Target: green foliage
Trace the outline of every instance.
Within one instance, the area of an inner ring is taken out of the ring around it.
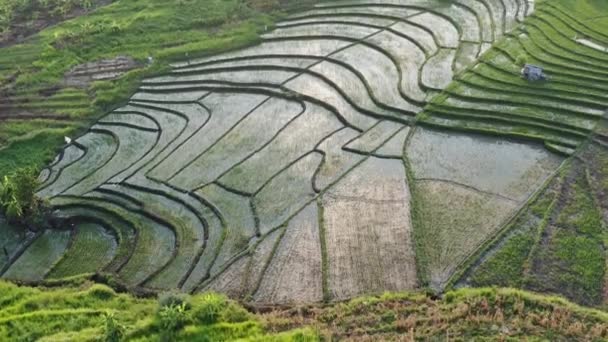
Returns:
[[[170,291],[159,294],[158,299],[159,305],[159,309],[163,309],[164,307],[177,306],[183,305],[187,308],[191,306],[190,301],[191,299],[189,295],[178,291],[174,291]]]
[[[166,306],[157,311],[158,301],[153,299],[137,298],[129,295],[116,293],[104,285],[92,284],[84,278],[79,281],[60,283],[56,283],[54,288],[35,288],[15,285],[0,281],[0,341],[32,341],[42,339],[49,341],[127,341],[131,340],[152,341],[166,340],[175,341],[226,341],[233,340],[237,337],[258,341],[294,341],[293,336],[314,336],[314,333],[307,330],[287,331],[281,328],[281,333],[269,333],[260,322],[260,318],[248,313],[241,305],[222,296],[214,294],[205,294],[192,296],[191,309],[183,304]],[[215,324],[202,324],[191,318],[193,313],[200,309],[197,305],[208,305],[211,298],[222,298],[221,302],[224,306],[214,313]]]
[[[168,340],[172,339],[179,330],[184,327],[189,320],[186,304],[182,303],[183,304],[163,306],[159,311],[158,316],[159,324],[161,329],[161,333],[167,341]]]
[[[21,139],[13,142],[7,147],[0,149],[0,176],[11,174],[17,169],[31,167],[40,168],[46,163],[50,162],[56,154],[58,149],[63,143],[63,136],[69,135],[70,129],[61,129],[52,131],[42,130],[38,130],[37,134],[29,137],[25,139]]]
[[[206,293],[197,298],[194,304],[193,317],[194,321],[203,324],[213,324],[217,322],[220,318],[221,313],[227,304],[227,299],[225,296],[213,293]]]
[[[103,314],[104,326],[103,330],[104,334],[103,340],[106,342],[119,342],[123,338],[125,333],[125,328],[117,320],[114,313],[108,312]]]
[[[155,299],[137,298],[120,293],[105,301],[90,295],[91,290],[85,282],[70,288],[40,289],[0,282],[0,341],[31,341],[35,340],[58,341],[157,341],[168,338],[172,341],[298,341],[347,340],[355,337],[365,340],[444,340],[447,334],[456,340],[604,340],[608,334],[608,314],[603,311],[581,307],[559,297],[535,294],[520,290],[488,288],[474,289],[461,289],[446,293],[442,299],[434,300],[422,293],[388,293],[378,296],[369,296],[319,307],[295,309],[277,309],[258,315],[250,314],[247,320],[236,322],[225,321],[227,307],[233,306],[244,309],[233,301],[225,299],[226,308],[218,315],[219,320],[212,324],[202,324],[190,319],[190,314],[196,310],[198,304],[208,303],[210,298],[218,299],[218,295],[205,294],[192,296],[192,307],[189,311],[182,305],[164,307],[163,311],[154,314],[158,303]],[[173,332],[172,336],[167,335],[167,331]]]
[[[487,286],[492,285],[497,286],[520,287],[522,284],[523,268],[529,252],[534,242],[532,236],[528,234],[517,234],[508,240],[502,248],[492,256],[477,269],[471,280],[473,286]]]
[[[115,297],[116,295],[115,291],[111,288],[105,285],[99,284],[94,284],[88,289],[87,294],[87,295],[95,298],[101,300],[109,300]]]
[[[39,186],[38,171],[33,168],[24,168],[16,171],[10,175],[5,175],[0,181],[0,210],[5,217],[11,222],[38,229],[46,227],[50,212],[48,204],[36,195],[36,191]]]

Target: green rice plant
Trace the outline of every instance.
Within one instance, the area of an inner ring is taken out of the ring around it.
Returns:
[[[47,277],[53,279],[57,279],[81,274],[97,272],[107,265],[113,258],[116,251],[116,241],[114,237],[106,232],[104,227],[93,224],[80,224],[75,227],[76,231],[69,248],[62,258],[49,274]],[[83,263],[83,259],[89,261]]]

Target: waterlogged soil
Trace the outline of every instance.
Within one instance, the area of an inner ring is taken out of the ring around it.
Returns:
[[[237,51],[174,63],[172,72],[146,80],[128,104],[102,118],[96,128],[110,133],[106,137],[95,130],[76,140],[87,148],[82,154],[72,148],[43,175],[47,181],[40,194],[48,197],[66,192],[76,197],[53,198],[54,204],[82,200],[138,231],[132,254],[124,255],[125,245],[120,245],[121,257],[112,261],[112,268],[126,284],[153,289],[179,288],[189,292],[213,290],[263,304],[291,304],[346,299],[360,294],[416,289],[428,280],[439,290],[462,261],[500,228],[503,222],[563,161],[540,146],[494,138],[442,132],[410,127],[426,103],[452,80],[454,73],[465,69],[502,31],[502,16],[492,18],[486,6],[474,1],[460,0],[465,6],[443,4],[437,1],[374,0],[320,4],[308,12],[293,15],[263,36],[259,45]],[[514,1],[508,1],[508,16],[519,15],[512,11]],[[412,209],[415,205],[417,223],[412,223]],[[428,265],[416,264],[417,260],[427,260]]]
[[[407,148],[406,154],[412,166],[415,177],[419,179],[434,179],[454,182],[486,192],[503,196],[519,202],[523,201],[544,182],[547,177],[554,172],[564,159],[551,153],[542,146],[477,135],[449,133],[421,128],[417,128]]]

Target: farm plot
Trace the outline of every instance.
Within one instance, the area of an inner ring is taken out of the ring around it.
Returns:
[[[114,257],[116,249],[116,239],[107,229],[97,224],[90,223],[86,224],[79,224],[76,228],[68,249],[61,259],[46,277],[56,279],[87,273],[92,273],[101,270],[111,262]]]
[[[179,199],[152,186],[147,187],[148,191],[141,191],[137,188],[132,186],[118,186],[110,188],[106,186],[102,189],[114,191],[118,194],[144,204],[142,210],[151,219],[168,227],[174,232],[176,245],[180,247],[174,251],[170,262],[165,268],[152,278],[147,281],[146,286],[162,289],[177,288],[181,281],[187,277],[191,266],[195,261],[204,241],[204,223],[197,215],[195,211],[182,203]]]
[[[62,205],[56,205],[57,208],[61,210],[61,214],[66,217],[78,218],[84,221],[97,222],[96,224],[111,230],[111,234],[114,239],[116,246],[115,246],[112,260],[103,269],[104,271],[115,272],[124,266],[131,256],[135,248],[137,237],[136,232],[129,222],[112,212],[101,207],[95,207],[91,202],[76,204],[67,202]],[[103,251],[103,247],[94,249],[100,253],[105,253],[110,254],[110,251]],[[90,268],[84,264],[82,267]],[[112,247],[111,242],[107,246]]]
[[[86,175],[94,173],[98,169],[104,166],[111,158],[118,148],[118,143],[114,136],[105,131],[93,131],[77,140],[77,143],[85,148],[85,153],[83,157],[65,167],[59,175],[54,181],[43,186],[39,194],[44,197],[56,196],[65,191],[81,180],[86,179]]]
[[[481,192],[449,182],[430,180],[416,182],[413,189],[417,195],[417,221],[415,238],[418,246],[418,268],[424,272],[421,276],[433,289],[440,290],[445,286],[449,278],[460,264],[487,239],[497,232],[501,225],[517,207],[517,203],[494,195]]]
[[[219,182],[231,188],[249,194],[253,194],[260,190],[266,182],[281,171],[313,149],[319,141],[342,127],[341,123],[327,110],[317,105],[307,104],[307,109],[305,113],[294,120],[260,151],[232,169],[220,178]]]
[[[455,134],[421,128],[416,128],[407,148],[407,154],[415,179],[444,181],[458,184],[484,192],[493,194],[522,203],[554,172],[563,160],[563,158],[548,151],[541,146],[477,135]]]
[[[312,183],[314,190],[318,191],[327,187],[335,181],[348,170],[361,161],[365,156],[345,151],[344,146],[359,136],[360,133],[350,128],[345,128],[338,131],[319,144],[317,148],[324,156],[322,163],[314,177]]]
[[[469,69],[432,101],[421,116],[423,124],[459,130],[472,131],[531,139],[543,142],[549,148],[562,154],[571,155],[579,144],[588,136],[608,106],[608,59],[607,55],[588,46],[577,43],[572,37],[598,37],[597,31],[579,24],[575,18],[561,14],[549,3],[545,2],[536,6],[535,16],[528,19],[484,55],[475,67]],[[523,61],[542,66],[549,77],[549,81],[531,84],[519,76]],[[515,12],[512,1],[505,1],[507,13]]]
[[[47,168],[48,172],[42,182],[41,186],[44,187],[49,184],[55,181],[59,176],[63,170],[65,168],[76,162],[85,155],[85,151],[84,147],[76,143],[69,145],[63,149],[60,155],[58,155],[56,160]]]
[[[67,230],[63,231],[51,230],[46,230],[43,234],[38,237],[8,269],[2,276],[6,279],[32,281],[38,281],[43,279],[51,269],[57,261],[61,258],[67,247],[69,242],[71,233]]]
[[[11,259],[21,249],[28,240],[28,236],[31,240],[32,236],[25,233],[27,232],[21,230],[16,227],[12,226],[2,219],[0,219],[0,249],[1,247],[0,256],[0,271],[6,266],[8,266]]]
[[[431,277],[439,289],[466,258],[497,231],[502,223],[562,161],[540,147],[511,142],[497,142],[461,135],[444,135],[413,126],[418,120],[427,125],[450,125],[448,115],[434,116],[455,102],[426,101],[447,87],[446,95],[458,92],[448,84],[455,79],[471,88],[458,93],[461,101],[482,96],[473,92],[491,77],[499,86],[512,81],[511,71],[498,78],[491,73],[465,78],[459,75],[522,14],[519,0],[460,0],[449,4],[438,0],[371,0],[324,2],[309,11],[292,15],[262,37],[260,45],[237,51],[176,63],[170,72],[146,80],[126,105],[108,114],[64,152],[42,177],[46,181],[40,192],[67,217],[85,219],[113,229],[115,238],[92,250],[98,262],[79,266],[75,255],[93,240],[77,230],[70,245],[38,277],[58,278],[83,272],[108,271],[130,286],[151,290],[180,289],[191,293],[212,289],[265,304],[347,299],[358,294],[415,288]],[[556,115],[576,112],[580,119],[595,115],[604,98],[597,89],[581,102],[559,107]],[[589,71],[601,71],[601,58],[595,56],[588,70],[573,70],[590,78]],[[571,129],[583,135],[590,124],[554,130],[556,135]],[[553,98],[544,95],[541,106],[548,107]],[[531,98],[509,89],[518,100]],[[460,237],[448,240],[452,228]],[[574,147],[575,139],[569,139],[564,146]],[[411,207],[418,213],[412,224]],[[418,237],[421,228],[429,234]],[[589,103],[597,107],[579,109]],[[546,144],[559,144],[556,138]]]
[[[608,222],[606,207],[606,180],[608,176],[608,151],[606,141],[606,120],[602,119],[592,134],[551,180],[549,184],[506,226],[504,230],[477,253],[471,256],[452,280],[457,284],[518,286],[538,291],[558,293],[584,305],[604,305],[607,301],[605,289],[607,285],[606,236],[605,228]]]
[[[322,262],[318,223],[319,223],[317,206],[314,202],[310,204],[289,222],[284,235],[266,271],[258,289],[254,296],[255,302],[270,303],[303,303],[318,302],[323,299]]]
[[[489,137],[439,132],[418,127],[410,139],[406,151],[418,200],[417,204],[416,238],[419,248],[419,267],[426,272],[427,279],[433,288],[441,289],[459,265],[486,240],[493,237],[506,221],[558,168],[563,159],[538,146]]]
[[[188,165],[194,162],[195,158],[216,142],[231,127],[235,125],[264,101],[266,97],[259,95],[254,95],[234,93],[213,93],[201,100],[201,104],[210,110],[208,121],[201,128],[193,132],[193,134],[185,139],[183,144],[176,145],[176,148],[163,160],[150,171],[151,176],[157,179],[168,180],[174,179],[174,184],[183,187],[188,185],[181,183],[188,181],[191,177],[188,173]],[[196,149],[191,147],[196,145]]]
[[[178,177],[173,178],[172,182],[186,188],[195,188],[211,183],[235,165],[248,157],[255,152],[261,149],[269,142],[291,121],[304,112],[304,106],[300,103],[279,98],[272,98],[265,102],[233,127],[223,136],[193,161],[188,166]],[[191,173],[195,171],[198,175],[194,177]]]
[[[363,162],[361,166],[348,174],[322,197],[322,231],[327,258],[326,296],[335,299],[347,298],[363,293],[372,293],[387,290],[397,291],[414,288],[417,284],[416,267],[411,233],[412,229],[409,210],[410,195],[405,178],[405,171],[400,161],[379,159],[372,157]]]

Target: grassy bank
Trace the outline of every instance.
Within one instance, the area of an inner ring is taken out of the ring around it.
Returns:
[[[110,340],[111,336],[122,336],[118,340],[140,341],[181,340],[213,341],[242,339],[250,341],[306,341],[350,339],[356,340],[433,339],[494,340],[498,339],[597,340],[605,338],[608,331],[608,313],[584,308],[555,297],[544,296],[512,289],[467,289],[447,293],[442,299],[432,299],[422,293],[403,293],[364,297],[338,304],[292,308],[267,308],[253,313],[220,295],[206,294],[189,297],[166,295],[158,299],[140,299],[124,294],[118,294],[104,285],[75,281],[72,285],[61,289],[35,289],[0,282],[0,340],[38,340],[47,341],[68,340],[87,341]]]

